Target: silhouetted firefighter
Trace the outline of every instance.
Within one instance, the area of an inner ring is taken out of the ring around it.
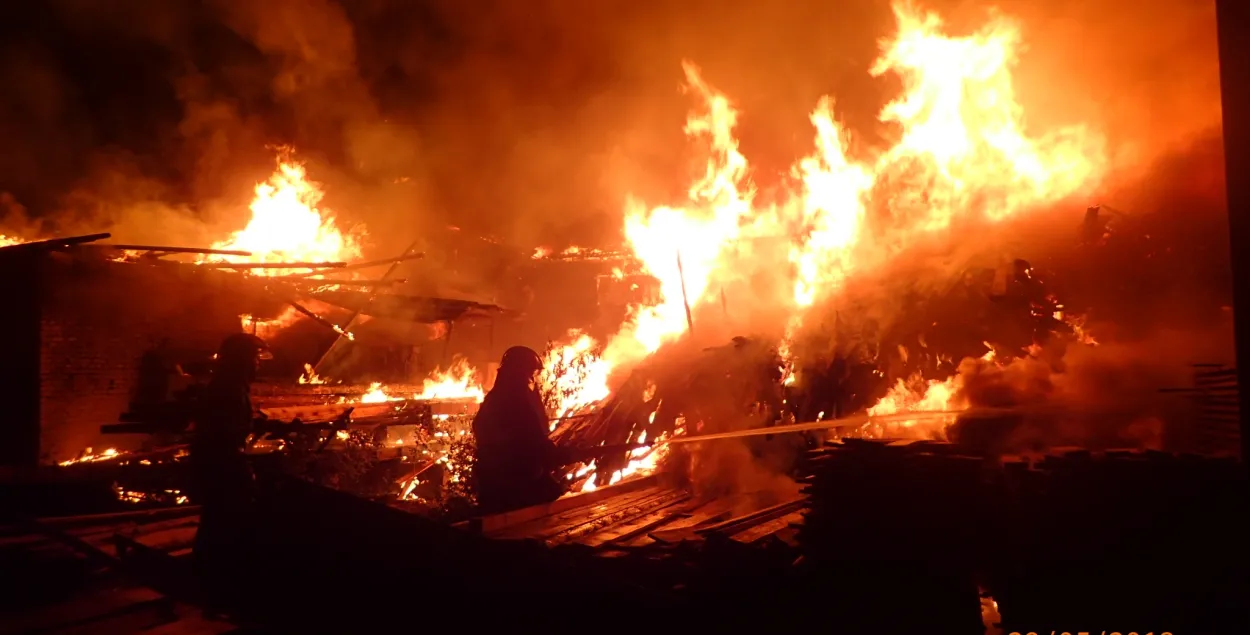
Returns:
[[[195,426],[191,444],[192,497],[203,507],[194,545],[194,557],[210,601],[215,604],[223,600],[222,594],[236,586],[232,582],[242,569],[246,530],[252,523],[251,513],[255,499],[255,479],[243,452],[253,427],[253,411],[250,396],[250,386],[256,375],[260,360],[269,357],[268,346],[254,335],[240,333],[227,337],[220,346],[210,382],[203,394],[194,420]]]
[[[548,418],[535,382],[544,365],[538,354],[530,348],[519,346],[507,349],[502,357],[495,384],[485,397],[473,422],[473,430],[477,445],[474,475],[479,506],[484,513],[496,513],[553,501],[563,494],[564,488],[550,473],[567,460],[549,438]]]

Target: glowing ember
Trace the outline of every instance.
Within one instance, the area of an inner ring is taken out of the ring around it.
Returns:
[[[142,503],[146,502],[162,504],[185,505],[190,502],[189,498],[179,490],[171,489],[150,493],[128,490],[114,483],[113,489],[116,496],[119,501],[131,503]]]
[[[109,448],[99,453],[94,453],[92,448],[89,447],[84,449],[78,457],[65,461],[60,462],[59,465],[63,466],[67,466],[80,463],[86,463],[110,460],[119,456],[119,452],[113,448]]]
[[[303,365],[305,370],[299,379],[299,383],[302,384],[312,384],[311,385],[324,384],[325,380],[316,373],[311,364],[306,364]]]

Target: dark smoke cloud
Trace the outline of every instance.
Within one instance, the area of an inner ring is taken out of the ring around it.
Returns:
[[[4,231],[16,231],[18,207],[45,223],[44,232],[109,229],[125,240],[204,243],[241,227],[253,184],[272,172],[275,145],[292,145],[327,189],[326,205],[350,223],[366,223],[377,251],[394,252],[421,235],[438,248],[437,231],[448,224],[522,246],[618,242],[622,203],[632,193],[651,203],[681,201],[693,161],[681,133],[690,102],[680,92],[681,59],[691,59],[743,112],[739,136],[764,186],[812,148],[808,114],[821,95],[835,95],[838,115],[853,133],[855,147],[879,145],[891,132],[876,122],[876,112],[897,87],[866,72],[893,23],[887,2],[640,2],[328,0],[195,0],[91,2],[62,0],[42,3],[6,3],[1,12],[0,76],[9,88],[0,98],[0,192],[6,192]],[[1146,163],[1163,147],[1181,146],[1200,131],[1218,125],[1212,9],[1209,2],[1093,3],[1009,1],[999,3],[1004,11],[1023,18],[1028,49],[1021,63],[1022,96],[1035,126],[1086,120],[1106,129],[1126,165]],[[987,3],[928,2],[951,16],[951,28],[968,30],[985,19]],[[468,287],[489,275],[469,273]]]

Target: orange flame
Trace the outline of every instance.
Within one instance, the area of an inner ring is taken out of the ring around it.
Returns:
[[[612,366],[598,355],[597,342],[588,335],[575,330],[569,333],[574,342],[552,348],[544,360],[544,370],[540,380],[557,398],[556,418],[565,417],[582,408],[606,398],[609,394],[608,381]],[[557,424],[553,420],[552,429]]]
[[[67,466],[79,463],[85,463],[103,461],[113,459],[121,454],[114,448],[109,448],[99,453],[93,453],[92,447],[87,447],[76,458],[60,462],[59,465],[63,466]]]
[[[359,399],[359,403],[386,403],[384,402],[399,400],[399,398],[394,398],[387,395],[380,382],[375,382],[370,385],[369,390],[364,393]]]
[[[221,260],[232,262],[276,263],[281,262],[329,262],[356,259],[361,257],[360,232],[344,234],[336,225],[332,213],[318,207],[324,196],[319,184],[308,180],[305,167],[297,163],[282,162],[267,182],[255,185],[255,197],[250,205],[252,216],[245,228],[233,234],[231,238],[213,245],[213,249],[249,251],[252,257],[222,256]],[[294,271],[282,269],[255,269],[254,273],[261,275],[290,274]]]
[[[879,119],[898,128],[895,145],[873,156],[850,157],[847,132],[835,121],[834,101],[823,98],[810,116],[815,130],[815,152],[794,165],[797,187],[766,208],[755,204],[746,161],[732,132],[738,115],[728,99],[705,82],[693,64],[685,64],[686,81],[705,107],[689,117],[686,134],[709,145],[710,155],[705,173],[690,189],[687,205],[648,207],[630,200],[624,224],[625,237],[642,270],[660,281],[660,302],[651,306],[633,306],[626,324],[610,339],[598,364],[604,376],[613,369],[631,365],[687,331],[684,296],[695,312],[712,299],[709,290],[731,286],[752,268],[775,270],[788,263],[794,289],[785,301],[792,310],[781,349],[788,360],[791,339],[802,327],[805,312],[823,299],[835,296],[854,273],[878,267],[927,237],[965,222],[994,223],[1090,189],[1106,169],[1102,138],[1077,125],[1037,135],[1028,135],[1011,74],[1022,35],[1017,24],[998,15],[972,36],[945,36],[940,17],[899,1],[894,6],[899,31],[882,44],[882,53],[869,72],[876,76],[891,73],[902,79],[903,93],[883,108]],[[875,409],[950,407],[954,387],[941,382],[914,391],[899,387]],[[764,254],[750,250],[752,239],[781,237],[787,242],[786,263],[770,262]],[[567,347],[595,348],[578,334]],[[596,372],[592,394],[601,394]]]
[[[452,365],[446,370],[436,369],[429,377],[424,380],[423,391],[414,398],[425,400],[446,400],[473,399],[479,403],[484,399],[485,393],[477,378],[478,372],[468,364],[466,360],[461,358],[453,361]]]

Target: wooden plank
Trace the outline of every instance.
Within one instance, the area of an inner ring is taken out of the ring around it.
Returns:
[[[154,601],[140,604],[82,623],[61,627],[49,632],[49,635],[130,635],[157,626],[169,623],[172,618],[169,600],[155,600]]]
[[[625,524],[625,527],[618,527],[617,531],[605,532],[600,540],[588,541],[584,544],[597,545],[625,545],[633,540],[681,519],[691,517],[685,506],[673,511],[669,505],[661,509],[653,510],[642,518]],[[673,504],[688,502],[688,498]]]
[[[590,504],[579,505],[548,516],[541,516],[520,524],[510,526],[503,530],[489,535],[500,538],[522,538],[545,537],[602,515],[611,513],[622,506],[643,499],[654,496],[664,490],[656,485],[605,497]]]
[[[8,617],[0,627],[0,634],[49,632],[70,627],[128,610],[142,609],[142,605],[162,599],[162,595],[153,590],[139,587],[116,589],[99,589],[93,593],[81,595],[60,603],[34,609],[24,614]]]
[[[330,404],[318,404],[295,406],[285,406],[260,408],[259,411],[269,418],[280,421],[292,421],[297,418],[306,423],[316,423],[335,420],[339,417],[349,408],[354,408],[352,418],[362,418],[386,415],[394,412],[397,406],[402,405],[403,401],[384,402],[365,404],[357,402],[350,402]]]
[[[798,498],[762,509],[696,530],[702,534],[717,532],[723,533],[737,531],[748,528],[789,513],[807,504],[807,497],[798,497]]]
[[[804,520],[805,512],[797,511],[768,521],[747,529],[731,536],[732,540],[749,544],[764,538]]]
[[[159,246],[120,244],[105,244],[92,246],[97,247],[128,251],[139,251],[173,253],[205,254],[212,255],[227,255],[245,257],[253,256],[252,252],[236,250],[225,250],[206,248]]]
[[[238,627],[228,622],[205,618],[200,611],[187,607],[179,606],[175,608],[176,620],[171,622],[141,631],[142,635],[220,635],[237,630]]]
[[[639,539],[636,543],[658,542],[665,543],[680,542],[684,540],[698,538],[697,530],[706,526],[724,521],[732,516],[733,501],[725,499],[711,501],[692,513],[690,517],[670,524],[663,529],[647,533],[646,540]]]
[[[200,507],[196,506],[173,507],[125,512],[63,517],[44,517],[36,520],[41,525],[63,529],[68,529],[75,526],[98,525],[108,523],[133,522],[140,523],[152,522],[160,519],[174,517],[185,517],[198,515]]]
[[[200,263],[198,266],[206,268],[241,269],[344,269],[348,264],[344,262],[251,262],[241,263],[219,262]]]
[[[641,478],[625,481],[589,492],[568,496],[548,504],[535,506],[501,514],[481,517],[482,532],[489,535],[497,533],[506,528],[541,518],[552,516],[556,514],[602,501],[622,493],[655,486],[657,480],[653,475]]]
[[[22,243],[0,247],[0,252],[9,253],[28,250],[49,249],[89,243],[110,238],[112,234],[106,233],[99,233],[86,235],[58,238]]]
[[[638,501],[633,504],[620,507],[611,513],[602,515],[567,529],[547,538],[548,543],[561,542],[577,542],[583,544],[589,544],[586,540],[593,540],[593,537],[626,523],[648,518],[666,509],[689,500],[689,495],[683,491],[670,491],[650,498]]]
[[[424,253],[416,253],[380,260],[363,262],[359,263],[347,264],[335,268],[339,270],[352,270],[368,268],[389,265],[395,263],[424,258]],[[277,278],[280,280],[288,280],[305,278],[324,274],[316,272],[313,273],[298,274]]]
[[[139,543],[152,548],[167,552],[180,548],[184,548],[192,544],[198,529],[198,523],[185,526],[170,528],[148,533],[144,533],[131,538]]]

